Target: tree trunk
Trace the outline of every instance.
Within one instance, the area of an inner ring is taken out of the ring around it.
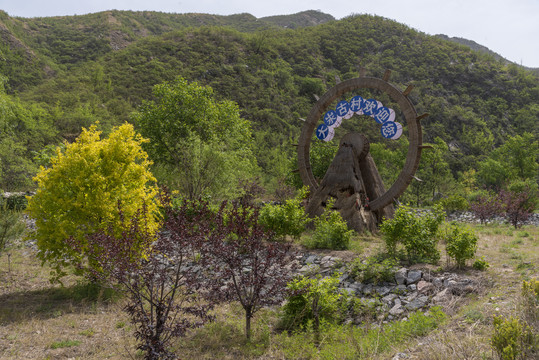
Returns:
[[[251,322],[252,314],[251,307],[246,307],[245,310],[245,320],[246,322],[245,327],[245,331],[246,337],[249,341],[250,340],[251,334]]]
[[[320,311],[319,303],[319,299],[320,295],[316,294],[313,299],[312,309],[314,318],[313,330],[314,334],[314,343],[317,348],[319,347],[320,343],[320,318],[319,309]]]

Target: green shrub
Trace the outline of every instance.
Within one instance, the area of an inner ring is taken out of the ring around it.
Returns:
[[[533,350],[532,347],[534,335],[529,327],[521,322],[516,318],[512,317],[508,319],[504,319],[503,317],[494,317],[494,332],[491,339],[491,345],[501,360],[530,359],[527,355]]]
[[[355,296],[348,296],[347,301],[347,306],[348,316],[354,318],[354,321],[359,318],[366,322],[375,320],[378,313],[378,306],[382,305],[380,300],[373,298],[367,299],[363,298],[359,298]]]
[[[519,305],[517,309],[518,317],[511,317],[508,319],[501,317],[494,317],[494,331],[491,340],[491,344],[498,357],[503,360],[523,359],[535,359],[539,358],[539,281],[535,279],[528,281],[523,281]]]
[[[360,258],[356,258],[350,265],[350,269],[349,270],[352,277],[357,281],[364,283],[372,283],[377,284],[394,280],[395,268],[397,265],[397,260],[390,258],[381,261],[373,257],[369,257],[365,262],[361,262]]]
[[[523,281],[522,288],[520,310],[521,308],[522,317],[527,324],[532,328],[536,335],[535,345],[536,347],[535,351],[539,352],[539,280],[535,279],[531,279],[530,281]]]
[[[480,258],[475,260],[472,266],[474,269],[482,271],[486,270],[490,265],[485,259],[484,256]]]
[[[349,230],[347,224],[338,211],[330,209],[332,204],[328,203],[326,210],[320,217],[315,218],[314,222],[315,226],[315,229],[310,239],[305,239],[304,244],[307,248],[316,249],[323,249],[344,250],[349,248],[351,239],[354,233],[354,230]]]
[[[27,206],[28,201],[26,196],[31,193],[11,193],[9,196],[5,194],[0,194],[0,207],[4,207],[9,210],[24,210]]]
[[[394,257],[398,257],[398,245],[403,244],[407,258],[410,263],[426,262],[436,264],[440,258],[440,254],[437,249],[438,235],[438,230],[445,217],[443,209],[440,205],[434,206],[432,210],[421,214],[419,214],[408,206],[402,205],[397,208],[393,219],[385,220],[380,227],[387,250],[390,256]]]
[[[286,329],[306,329],[309,321],[320,320],[333,323],[338,322],[339,316],[339,309],[343,301],[343,295],[338,291],[339,278],[340,274],[336,272],[333,276],[322,279],[320,275],[316,278],[299,277],[288,284],[288,290],[291,295],[282,309],[281,320],[281,326]]]
[[[539,304],[539,280],[535,279],[533,279],[528,282],[529,281],[523,281],[522,291],[522,295],[526,298],[531,298],[531,299],[535,298],[536,303]]]
[[[7,204],[0,205],[0,255],[7,245],[9,241],[13,240],[21,236],[24,231],[25,227],[24,223],[22,221],[21,213],[16,210],[12,210],[8,209]]]
[[[478,236],[471,229],[462,227],[461,225],[455,223],[451,224],[450,228],[446,235],[446,251],[449,256],[456,261],[459,268],[465,266],[466,260],[474,258],[477,247]]]
[[[288,235],[296,239],[298,239],[304,231],[309,219],[303,208],[302,202],[305,191],[302,191],[296,198],[287,200],[281,205],[277,205],[267,204],[260,209],[259,221],[265,228],[274,232],[277,238],[283,239]]]
[[[439,202],[442,207],[447,211],[464,211],[469,209],[469,205],[468,200],[464,197],[460,195],[452,195],[447,197],[440,200]]]

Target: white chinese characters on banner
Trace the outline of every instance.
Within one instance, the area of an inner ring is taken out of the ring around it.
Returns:
[[[324,116],[324,123],[328,126],[332,126],[337,120],[337,113],[334,111],[336,110],[328,110]]]
[[[347,114],[350,108],[350,106],[349,102],[345,101],[340,101],[337,105],[335,110],[338,116],[343,117]]]
[[[398,139],[402,134],[402,126],[400,123],[391,121],[386,121],[381,127],[381,133],[384,138],[391,139]]]
[[[360,115],[364,114],[363,113],[363,109],[362,111],[364,100],[361,96],[354,96],[350,101],[350,110],[351,110],[357,114]]]
[[[378,101],[374,99],[369,99],[364,101],[363,112],[365,114],[371,116],[373,116],[378,108]]]
[[[317,127],[316,131],[316,135],[318,139],[325,141],[330,141],[333,139],[335,131],[333,127],[328,126],[325,124],[321,124]]]
[[[393,109],[386,107],[379,101],[375,99],[365,99],[358,95],[351,98],[349,102],[344,100],[339,102],[334,110],[330,110],[325,113],[323,117],[323,124],[319,125],[316,131],[317,138],[324,141],[331,141],[335,134],[335,129],[341,125],[343,120],[349,120],[354,114],[363,115],[367,115],[371,117],[378,123],[382,125],[381,129],[381,133],[384,138],[396,140],[402,135],[403,131],[402,124],[395,122],[395,112]]]

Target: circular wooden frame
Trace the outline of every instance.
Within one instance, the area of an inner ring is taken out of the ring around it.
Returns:
[[[366,88],[379,90],[389,95],[399,106],[404,115],[408,127],[409,145],[405,164],[397,179],[391,187],[383,194],[369,203],[369,208],[373,211],[383,208],[391,203],[403,193],[412,180],[419,164],[422,146],[422,131],[416,111],[413,105],[407,97],[408,88],[404,93],[386,81],[378,78],[370,77],[360,77],[341,82],[326,92],[313,107],[301,131],[297,150],[298,156],[299,173],[304,184],[315,190],[319,185],[312,172],[310,162],[310,147],[312,136],[318,122],[322,115],[333,102],[344,94],[357,89]]]

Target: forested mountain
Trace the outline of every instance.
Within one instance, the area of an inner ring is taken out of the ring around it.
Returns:
[[[5,129],[10,121],[19,124],[0,135],[18,142],[32,129],[37,146],[32,153],[20,151],[25,164],[17,174],[21,176],[34,171],[46,145],[59,143],[63,139],[71,141],[86,127],[98,120],[105,131],[131,118],[131,113],[147,100],[152,100],[152,86],[181,76],[189,81],[211,86],[219,98],[233,100],[238,104],[243,117],[252,122],[256,144],[256,154],[265,179],[274,179],[286,175],[294,158],[294,143],[302,123],[299,118],[306,117],[317,95],[321,95],[337,81],[358,76],[360,68],[365,68],[370,76],[382,77],[386,68],[392,70],[390,82],[404,90],[409,83],[416,86],[410,96],[419,113],[431,114],[423,123],[424,142],[445,143],[444,158],[454,179],[471,170],[509,139],[519,134],[531,133],[535,142],[539,136],[539,80],[535,72],[437,36],[430,36],[388,19],[369,15],[355,15],[337,21],[330,16],[316,11],[258,19],[248,14],[221,16],[202,14],[168,14],[153,12],[108,11],[80,16],[24,19],[0,13],[0,74],[6,77],[2,121]],[[23,188],[31,186],[28,181],[4,179],[10,170],[4,165],[2,187]],[[26,113],[18,116],[7,104]],[[372,133],[361,123],[362,131]],[[3,162],[7,155],[0,149]],[[394,151],[397,145],[388,145]]]
[[[495,59],[504,61],[508,64],[513,63],[499,54],[480,44],[479,44],[474,41],[463,38],[457,37],[448,37],[447,35],[439,34],[438,33],[437,37],[470,47],[473,50],[479,51],[493,56]],[[537,74],[539,74],[539,68],[527,68],[533,71]]]

